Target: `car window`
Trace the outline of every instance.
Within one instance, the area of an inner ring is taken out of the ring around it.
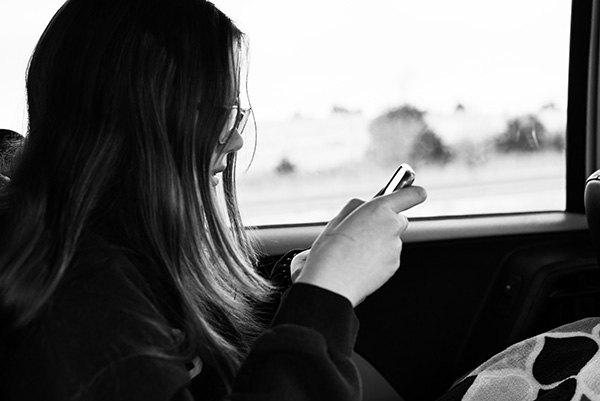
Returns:
[[[500,2],[468,0],[374,0],[366,3],[353,0],[308,0],[301,3],[277,0],[216,0],[216,4],[233,18],[250,39],[248,90],[256,124],[248,123],[244,135],[246,146],[240,153],[238,184],[243,217],[248,225],[298,224],[330,220],[350,197],[369,199],[385,184],[400,162],[411,163],[417,174],[416,184],[427,188],[430,198],[406,215],[420,217],[565,210],[565,126],[566,122],[570,2],[566,0],[508,0]],[[0,51],[3,56],[0,101],[0,127],[26,132],[24,81],[27,62],[42,31],[63,0],[11,0],[0,4]]]
[[[0,128],[9,129],[22,133],[26,133],[27,121],[25,87],[26,68],[36,44],[51,18],[64,2],[64,0],[2,0],[0,4],[0,52],[2,59],[0,66]]]
[[[249,88],[257,125],[257,148],[250,168],[238,176],[240,200],[247,223],[256,225],[306,223],[329,220],[352,197],[368,199],[385,184],[400,162],[410,163],[417,172],[416,184],[427,187],[429,199],[406,214],[410,216],[440,216],[565,210],[565,135],[568,77],[570,2],[566,0],[455,1],[441,0],[308,1],[302,2],[223,0],[217,1],[249,35],[251,44]],[[246,147],[246,161],[252,154],[252,146]],[[252,129],[244,137],[252,143]]]

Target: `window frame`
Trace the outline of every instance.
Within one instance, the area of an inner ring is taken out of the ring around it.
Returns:
[[[600,142],[597,137],[600,109],[598,98],[599,72],[598,59],[600,39],[599,19],[600,9],[599,0],[572,0],[571,5],[571,15],[569,59],[567,124],[566,131],[566,204],[565,211],[449,216],[442,216],[411,218],[410,225],[403,237],[404,243],[453,240],[480,237],[492,237],[579,231],[588,229],[583,198],[586,178],[597,169],[600,158]],[[247,228],[257,239],[263,252],[270,255],[280,255],[292,249],[308,248],[324,228],[326,223],[263,225]]]

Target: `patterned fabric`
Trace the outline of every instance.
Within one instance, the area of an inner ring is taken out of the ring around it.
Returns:
[[[513,345],[484,363],[451,389],[441,400],[483,401],[492,400],[523,401],[534,400],[568,400],[577,401],[600,400],[600,318],[588,318],[561,327]]]

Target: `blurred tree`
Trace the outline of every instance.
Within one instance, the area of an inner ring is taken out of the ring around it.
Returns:
[[[548,142],[548,146],[550,149],[562,152],[566,149],[566,142],[565,133],[563,132],[560,132],[549,135]]]
[[[427,125],[424,119],[424,112],[410,105],[404,105],[400,107],[392,109],[380,116],[374,119],[369,126],[369,131],[371,138],[371,142],[367,157],[372,160],[381,165],[396,165],[403,162],[412,162],[409,159],[414,143],[421,132],[427,130]]]
[[[430,128],[425,120],[425,112],[407,104],[400,107],[392,109],[373,120],[369,126],[369,132],[371,136],[371,143],[367,154],[368,158],[383,166],[396,165],[406,162],[416,165],[423,162],[430,163],[445,163],[451,159],[453,153]]]
[[[546,129],[536,115],[529,114],[509,120],[505,131],[494,138],[495,147],[498,151],[506,153],[511,152],[531,152],[546,148],[550,145],[548,139],[548,134]]]
[[[287,175],[292,174],[296,172],[296,166],[286,157],[284,157],[277,166],[276,168],[276,172],[281,175]]]
[[[433,164],[445,164],[453,159],[453,153],[432,130],[428,128],[419,134],[414,144],[410,155],[410,159],[413,164],[416,164],[422,162]]]

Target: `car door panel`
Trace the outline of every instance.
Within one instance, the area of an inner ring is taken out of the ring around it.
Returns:
[[[599,310],[593,281],[599,272],[593,246],[583,216],[573,216],[561,224],[550,224],[542,229],[543,224],[529,224],[530,233],[523,233],[524,228],[508,222],[499,235],[469,236],[469,232],[483,232],[481,224],[476,228],[464,221],[462,232],[456,225],[452,237],[448,228],[445,237],[438,232],[431,235],[433,240],[424,240],[423,225],[431,230],[436,222],[414,222],[407,233],[399,270],[385,285],[355,309],[361,323],[355,350],[382,374],[401,396],[408,400],[434,399],[444,393],[454,381],[508,345],[526,337],[577,319]],[[281,227],[281,239],[277,241],[277,228],[265,229],[264,250],[307,248],[319,229],[304,226],[303,236],[299,234],[295,243],[291,234]],[[568,308],[569,303],[581,306]],[[529,216],[535,220],[543,217]],[[439,226],[449,225],[440,221]],[[527,215],[521,218],[527,223]]]

